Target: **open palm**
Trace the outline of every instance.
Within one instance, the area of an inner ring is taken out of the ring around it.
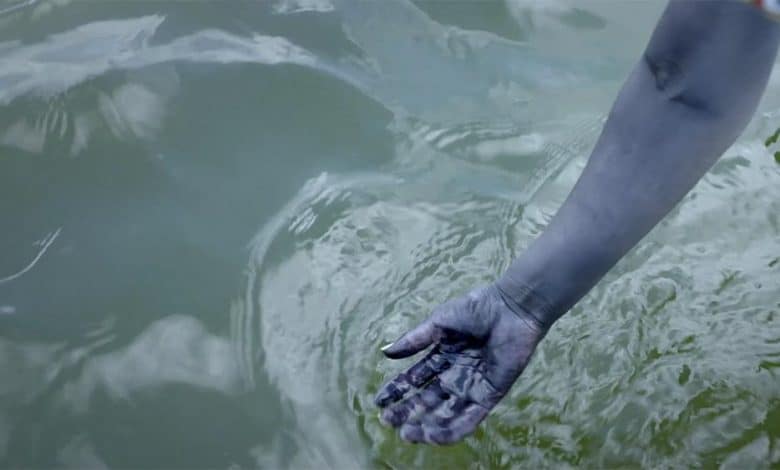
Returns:
[[[489,412],[507,392],[528,363],[538,343],[545,334],[545,329],[527,312],[510,309],[496,286],[489,285],[437,307],[429,318],[390,345],[383,348],[384,354],[391,359],[406,358],[434,345],[426,356],[383,386],[375,398],[376,405],[383,409],[380,416],[383,423],[400,429],[400,436],[407,441],[440,444],[454,443],[472,433]]]

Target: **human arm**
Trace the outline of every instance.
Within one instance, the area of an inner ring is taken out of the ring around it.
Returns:
[[[438,307],[428,319],[384,350],[390,358],[406,357],[434,345],[430,354],[382,388],[377,397],[384,422],[401,429],[401,437],[414,442],[452,443],[470,433],[504,395],[529,361],[536,346],[556,320],[562,316],[674,207],[739,135],[749,121],[766,86],[780,40],[780,27],[749,5],[730,1],[697,2],[672,0],[664,12],[643,55],[622,88],[580,179],[543,234],[517,259],[496,283]]]

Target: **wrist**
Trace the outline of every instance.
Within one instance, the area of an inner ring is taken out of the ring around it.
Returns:
[[[530,320],[538,326],[542,331],[546,332],[560,315],[556,315],[551,303],[543,296],[530,287],[523,283],[515,281],[506,275],[504,275],[495,282],[495,286],[499,294],[509,309],[522,318]]]

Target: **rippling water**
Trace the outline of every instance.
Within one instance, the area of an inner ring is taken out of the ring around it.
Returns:
[[[377,348],[425,316],[438,303],[494,278],[546,225],[579,175],[617,89],[639,54],[663,5],[659,2],[497,0],[480,2],[300,0],[222,2],[19,0],[0,2],[0,414],[0,467],[452,468],[685,467],[769,468],[780,463],[780,169],[763,140],[780,126],[780,76],[776,74],[753,124],[681,205],[550,332],[524,376],[477,434],[456,447],[408,446],[379,424],[371,400],[379,384],[405,365],[382,360]]]

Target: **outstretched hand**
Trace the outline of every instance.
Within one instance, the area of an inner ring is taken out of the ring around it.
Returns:
[[[383,386],[375,398],[376,405],[383,409],[380,418],[383,423],[399,429],[401,438],[414,443],[452,444],[472,433],[489,412],[507,392],[528,363],[538,343],[547,332],[533,316],[521,310],[516,312],[509,308],[495,285],[489,285],[437,307],[429,318],[382,350],[391,359],[407,358],[433,345],[433,349],[421,360]]]

